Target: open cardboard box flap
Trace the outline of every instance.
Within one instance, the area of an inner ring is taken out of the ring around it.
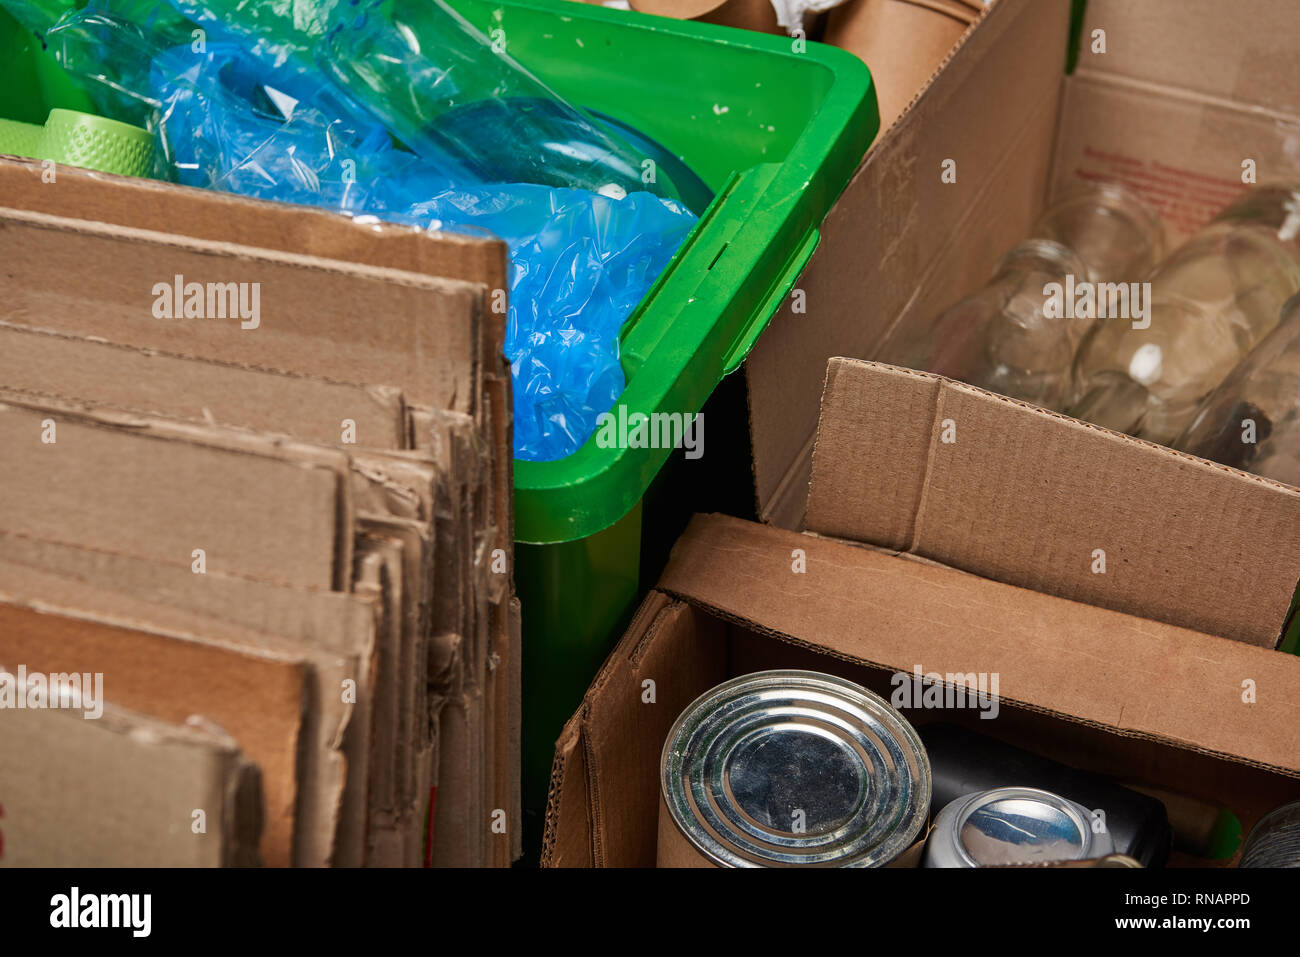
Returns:
[[[976,673],[998,674],[1001,719],[981,728],[1070,763],[1184,790],[1207,800],[1228,800],[1247,826],[1269,807],[1300,795],[1300,658],[992,581],[917,557],[716,515],[697,516],[678,544],[661,580],[606,663],[557,744],[542,862],[549,866],[653,866],[655,859],[659,756],[671,722],[697,695],[732,675],[769,667],[804,667],[837,672],[889,696],[892,675],[921,670],[973,686]],[[949,720],[953,712],[940,710],[927,718]]]
[[[1067,716],[1124,734],[1157,738],[1300,775],[1300,729],[1295,720],[1300,691],[1300,658],[991,581],[939,565],[831,539],[782,530],[721,516],[700,516],[689,526],[660,582],[660,590],[756,630],[854,662],[897,671],[999,674],[1002,701]],[[1259,690],[1256,705],[1242,706],[1243,682],[1251,680]]]
[[[940,377],[864,361],[836,358],[829,361],[805,524],[807,530],[915,554],[994,580],[1266,647],[1276,647],[1300,571],[1300,491]]]

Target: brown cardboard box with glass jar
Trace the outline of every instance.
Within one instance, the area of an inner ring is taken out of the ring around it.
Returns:
[[[824,225],[822,245],[746,363],[759,519],[793,529],[802,528],[822,378],[831,356],[875,358],[986,281],[999,257],[1023,239],[1048,203],[1087,182],[1120,182],[1161,211],[1168,249],[1178,245],[1248,187],[1248,181],[1300,181],[1300,154],[1292,147],[1300,122],[1300,80],[1290,67],[1294,6],[1284,0],[1255,0],[1230,7],[1212,0],[1125,2],[1089,0],[1074,31],[1068,0],[997,0],[967,34],[923,92],[873,148]],[[1228,545],[1246,539],[1253,518],[1224,511],[1218,502],[1192,503],[1181,483],[1148,487],[1139,500],[1069,499],[1054,489],[1088,458],[1069,444],[1048,454],[1022,457],[1017,464],[1042,476],[1042,486],[1025,489],[1020,500],[992,499],[984,533],[994,537],[963,555],[923,552],[973,573],[1200,630],[1236,637],[1254,612],[1261,572]],[[1024,516],[1053,512],[1084,540],[1101,521],[1126,536],[1129,575],[1076,579],[1072,563],[1051,547],[1015,569],[998,552],[1005,537],[1038,531]],[[1300,574],[1295,548],[1300,529],[1291,528],[1280,552],[1263,560],[1282,564],[1291,591],[1278,584],[1268,598],[1270,625],[1284,615]],[[1198,554],[1205,565],[1204,588],[1171,587],[1161,572],[1171,556]],[[1151,454],[1143,443],[1126,443],[1114,451],[1126,469],[1142,475]],[[877,401],[899,400],[902,380],[881,377]],[[1195,507],[1200,513],[1178,536],[1174,517]],[[1008,474],[1013,465],[990,458],[987,467]]]
[[[1160,211],[1170,250],[1246,189],[1251,177],[1260,183],[1300,180],[1300,155],[1293,146],[1300,124],[1300,79],[1291,67],[1296,8],[1287,0],[1255,0],[1233,5],[1209,0],[1088,0],[1077,31],[1072,34],[1070,0],[996,0],[968,31],[919,96],[877,141],[823,225],[821,242],[785,308],[778,312],[746,363],[759,517],[785,528],[800,527],[822,380],[829,357],[881,358],[902,338],[987,281],[998,258],[1028,236],[1031,226],[1047,206],[1084,182],[1119,181]],[[1155,499],[1152,512],[1175,506],[1176,495]],[[1078,55],[1074,71],[1066,74],[1072,48]]]

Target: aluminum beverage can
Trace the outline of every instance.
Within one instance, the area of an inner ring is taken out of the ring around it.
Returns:
[[[1114,841],[1108,832],[1096,825],[1089,809],[1049,791],[1023,787],[1003,787],[965,795],[949,803],[936,816],[925,848],[924,867],[959,868],[1026,865],[1102,858],[1115,853]]]

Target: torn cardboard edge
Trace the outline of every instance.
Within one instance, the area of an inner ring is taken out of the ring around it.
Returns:
[[[353,508],[348,489],[348,460],[341,452],[261,435],[74,404],[50,398],[39,399],[0,392],[0,426],[13,448],[29,447],[45,454],[14,457],[9,485],[20,498],[44,500],[49,507],[34,511],[14,501],[4,512],[4,529],[54,541],[79,543],[111,550],[128,541],[137,556],[187,566],[199,559],[193,550],[201,548],[204,567],[227,568],[242,576],[291,585],[348,591],[351,580]],[[214,515],[212,507],[224,495],[231,506]],[[205,513],[194,509],[195,494],[209,506]]]
[[[222,575],[214,570],[197,577],[190,570],[111,553],[0,533],[0,592],[13,592],[17,582],[4,568],[16,565],[26,572],[43,572],[59,576],[64,585],[46,591],[68,602],[73,586],[83,584],[112,593],[113,602],[90,602],[85,611],[122,614],[122,598],[136,599],[132,606],[192,612],[196,622],[182,629],[208,638],[216,625],[229,625],[277,637],[279,644],[315,649],[317,653],[353,655],[366,666],[357,671],[356,700],[342,746],[348,772],[330,864],[336,866],[360,866],[364,846],[370,760],[374,731],[372,716],[377,677],[373,667],[379,647],[377,600],[350,594],[290,588]],[[143,621],[159,628],[176,622],[172,615],[145,615]],[[41,595],[30,587],[24,596],[39,599]]]
[[[509,646],[499,646],[490,652],[487,628],[510,629],[509,613],[501,609],[509,589],[495,588],[495,603],[489,603],[488,586],[474,578],[489,580],[482,555],[475,557],[474,537],[458,529],[479,528],[486,516],[472,510],[477,501],[480,509],[492,499],[471,492],[477,484],[460,479],[459,507],[449,522],[432,518],[442,478],[424,453],[379,453],[365,449],[349,448],[351,496],[358,529],[407,537],[415,535],[404,552],[408,557],[388,572],[389,591],[409,596],[401,600],[404,610],[393,609],[390,616],[404,623],[400,675],[416,676],[412,663],[424,656],[415,646],[425,627],[424,617],[432,606],[428,588],[436,588],[431,556],[434,542],[420,528],[438,526],[451,537],[452,552],[461,556],[449,579],[463,583],[475,600],[461,599],[450,608],[458,624],[477,635],[475,659],[467,663],[474,683],[482,684],[501,662],[509,661]],[[31,401],[31,405],[64,407],[101,424],[125,426],[131,439],[139,438],[142,426],[165,435],[176,433],[204,444],[231,445],[237,450],[259,447],[271,437],[251,433],[232,436],[222,426],[185,426],[172,420],[119,414],[102,407],[84,408],[61,400]],[[380,809],[388,807],[404,820],[421,815],[427,804],[416,795],[428,792],[427,783],[414,780],[409,771],[400,771],[399,794],[385,800],[383,783],[370,789]],[[496,772],[510,771],[511,723],[511,702],[503,701],[489,708],[488,719],[499,713],[504,717],[488,742],[499,757],[486,759]],[[401,694],[409,702],[400,708],[406,731],[398,733],[397,739],[415,741],[414,748],[427,750],[428,729],[409,722],[422,713],[423,681],[407,682],[415,695]],[[455,460],[468,463],[468,450],[476,447],[470,419],[451,416],[434,419],[452,425],[447,448],[460,449]],[[510,808],[517,785],[509,774],[490,786],[499,796],[493,807]],[[275,456],[292,458],[310,448],[289,439],[274,439]],[[508,692],[508,667],[491,676],[498,690],[487,702],[488,706]],[[509,863],[511,848],[499,840],[498,865]],[[455,793],[444,789],[444,808],[455,808]],[[496,533],[490,526],[481,533],[491,539]],[[484,717],[475,715],[472,726],[479,727]],[[393,818],[393,827],[410,828]],[[464,423],[457,439],[455,422]],[[405,578],[405,588],[394,588]],[[474,779],[462,778],[467,787]]]
[[[7,288],[8,323],[105,338],[130,345],[260,367],[310,373],[344,381],[386,384],[400,388],[410,401],[482,415],[483,336],[482,290],[474,284],[395,270],[131,228],[0,207],[0,250],[23,284]],[[367,316],[363,335],[358,337],[357,316]],[[66,287],[69,274],[79,275],[76,289]]]
[[[334,856],[347,775],[347,762],[343,746],[345,736],[359,717],[357,708],[338,693],[346,681],[360,679],[360,649],[332,650],[175,607],[168,607],[125,595],[100,580],[90,584],[53,572],[38,570],[0,560],[0,600],[50,614],[87,620],[131,631],[142,631],[275,660],[299,663],[305,670],[307,703],[303,709],[298,760],[298,789],[293,832],[293,863],[298,866],[329,866]]]
[[[234,240],[258,248],[482,284],[486,295],[508,288],[506,244],[498,238],[428,230],[361,219],[311,207],[260,200],[228,193],[68,167],[58,168],[57,189],[49,189],[44,164],[34,160],[0,158],[0,192],[14,208],[218,242]],[[505,314],[485,308],[485,314],[493,317],[493,334],[485,345],[484,360],[504,364]]]
[[[74,609],[57,608],[50,602],[0,601],[0,657],[10,669],[25,665],[30,672],[103,674],[104,697],[116,704],[177,724],[196,714],[221,726],[261,768],[267,818],[261,841],[262,857],[268,866],[291,866],[300,796],[300,758],[310,732],[309,666],[300,659],[264,649],[236,649],[134,625],[113,624]],[[260,703],[256,712],[246,707],[250,697]]]
[[[412,278],[399,279],[393,272],[414,274],[414,286],[447,289],[447,280],[460,283],[468,299],[470,324],[480,324],[472,385],[455,385],[449,394],[458,402],[472,400],[474,434],[456,440],[474,453],[460,456],[473,475],[460,480],[470,505],[456,512],[488,524],[461,537],[469,540],[456,548],[479,577],[466,581],[477,596],[482,579],[491,593],[477,614],[491,613],[490,624],[464,628],[488,648],[486,673],[501,687],[517,654],[517,616],[512,624],[510,578],[486,575],[484,568],[493,543],[508,555],[512,546],[509,369],[502,353],[505,323],[506,254],[503,242],[361,222],[331,213],[72,169],[59,169],[59,190],[49,190],[38,164],[0,159],[0,177],[8,205],[35,213],[14,212],[9,221],[32,237],[54,229],[92,246],[95,242],[151,245],[159,254],[149,261],[159,270],[157,258],[214,255],[271,268],[312,269],[346,286],[367,273],[386,283],[386,296],[401,299]],[[113,335],[118,342],[183,356],[217,360],[269,375],[271,370],[310,375],[326,374],[325,381],[365,381],[354,363],[325,368],[293,355],[269,362],[264,352],[251,357],[238,352],[239,339],[181,337],[156,341]],[[22,303],[10,319],[46,334],[101,336],[108,327],[83,328],[75,323],[27,322],[35,312]],[[406,444],[424,448],[431,437],[415,423],[418,415],[438,417],[444,413],[417,400],[411,402]],[[509,752],[511,736],[509,719],[495,729],[497,754]],[[18,248],[38,266],[57,268],[56,264],[19,242]],[[107,255],[126,252],[125,246],[95,246]],[[519,785],[508,781],[493,785],[507,794]],[[77,257],[81,269],[95,257]],[[517,708],[517,702],[504,702],[501,711]],[[321,295],[307,283],[308,298]],[[299,303],[299,313],[313,310]],[[326,312],[338,303],[325,302]]]
[[[400,389],[389,386],[364,386],[293,372],[270,371],[250,366],[179,355],[70,334],[0,323],[0,379],[7,390],[40,396],[61,397],[133,411],[294,436],[300,440],[392,450],[409,449],[410,433],[407,410]]]
[[[403,650],[394,657],[395,674],[408,676],[407,691],[396,692],[401,723],[394,740],[408,741],[420,753],[428,749],[429,730],[416,720],[423,712],[423,678],[413,665],[423,658],[421,639],[425,610],[431,606],[426,590],[434,585],[431,560],[432,540],[420,533],[420,523],[432,522],[433,496],[438,474],[422,456],[390,455],[385,458],[374,452],[355,450],[348,459],[353,463],[350,480],[356,491],[357,529],[371,528],[383,534],[416,535],[424,544],[412,539],[410,547],[395,553],[387,574],[388,585],[382,590],[401,605],[389,610],[390,619],[399,623]],[[75,412],[101,425],[124,427],[127,439],[139,440],[142,427],[160,435],[175,436],[220,447],[231,446],[237,451],[265,446],[269,437],[255,434],[235,434],[215,426],[190,426],[172,421],[122,415],[100,408]],[[419,839],[409,819],[422,816],[428,800],[418,796],[428,792],[427,782],[417,780],[405,759],[396,768],[395,790],[385,799],[386,787],[370,788],[378,809],[394,815],[391,826],[408,834],[397,842],[403,846]],[[475,739],[468,746],[481,750],[491,741],[493,750],[508,750],[511,732],[508,721],[495,729],[491,739],[485,739],[484,720],[491,715],[479,713],[479,703],[467,726]],[[469,529],[474,518],[466,512],[452,528],[462,530],[454,534],[464,565],[456,579],[473,586]],[[275,457],[337,458],[338,453],[325,452],[285,439],[275,439],[273,443]],[[463,602],[457,610],[457,617],[468,614],[477,632],[486,628],[487,605],[477,610],[475,602]],[[512,787],[508,782],[490,785],[479,776],[464,776],[460,787]],[[414,499],[402,494],[408,486],[392,484],[395,479],[423,485]],[[379,510],[397,504],[398,517],[386,517],[363,511],[364,506]],[[457,805],[453,788],[444,788],[444,807],[451,812]],[[468,798],[475,809],[472,819],[478,818],[483,798]],[[483,663],[472,668],[477,683],[484,682]],[[402,514],[415,515],[421,522],[403,518]],[[483,639],[475,642],[482,658]],[[496,766],[492,758],[485,758],[488,767]],[[383,761],[375,765],[382,773]],[[470,496],[463,502],[468,508]]]

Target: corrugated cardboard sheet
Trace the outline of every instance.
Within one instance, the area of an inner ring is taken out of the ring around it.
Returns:
[[[518,848],[518,611],[509,577],[489,571],[493,549],[511,550],[509,371],[502,354],[505,313],[490,308],[506,285],[503,243],[351,221],[323,212],[63,168],[51,185],[37,163],[0,160],[0,255],[7,264],[0,332],[1,428],[15,451],[0,512],[0,587],[35,603],[76,595],[76,614],[175,641],[254,648],[297,665],[303,672],[302,754],[267,811],[275,820],[276,864],[507,864]],[[157,290],[190,282],[250,284],[259,297],[258,316],[161,317]],[[434,838],[458,831],[469,841],[455,854]],[[461,649],[450,666],[435,650],[446,640]],[[495,809],[506,812],[506,832],[489,830]],[[262,707],[254,694],[245,701],[248,716]],[[467,763],[439,760],[440,748]]]

